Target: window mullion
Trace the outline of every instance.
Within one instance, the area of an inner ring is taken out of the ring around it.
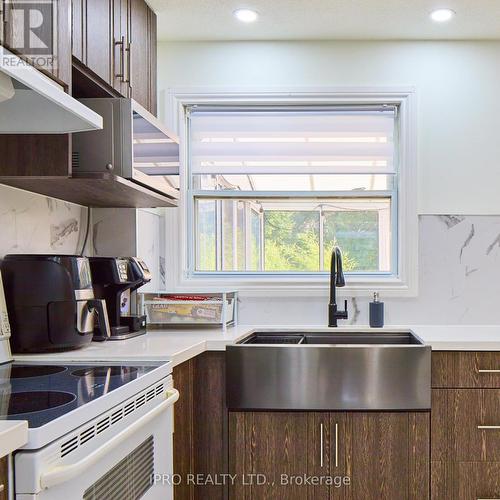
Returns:
[[[324,271],[325,266],[324,257],[324,216],[322,206],[320,206],[319,209],[319,249],[320,271]]]

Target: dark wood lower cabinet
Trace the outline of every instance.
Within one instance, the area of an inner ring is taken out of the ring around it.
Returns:
[[[174,473],[180,475],[180,484],[174,487],[174,500],[223,500],[225,488],[224,484],[211,484],[221,482],[219,477],[227,471],[227,412],[225,406],[225,352],[207,352],[175,367],[173,372],[174,386],[180,391],[180,397],[174,408]]]
[[[273,499],[302,500],[306,499],[395,500],[410,499],[421,500],[429,498],[429,413],[382,412],[345,412],[339,413],[291,412],[231,412],[229,418],[229,472],[237,477],[237,483],[229,488],[229,499]]]
[[[0,500],[7,500],[8,496],[8,457],[0,458]]]
[[[270,412],[238,412],[230,413],[229,426],[229,474],[236,476],[235,485],[229,488],[229,498],[246,499],[266,499],[287,500],[307,498],[308,485],[296,483],[295,478],[299,478],[308,473],[308,456],[310,447],[308,441],[308,413]]]
[[[432,500],[461,500],[500,499],[500,352],[437,352],[432,354],[432,407],[431,438],[431,492]]]
[[[500,499],[500,462],[459,462],[461,463],[432,462],[431,469],[432,467],[431,491],[433,500],[495,500]]]

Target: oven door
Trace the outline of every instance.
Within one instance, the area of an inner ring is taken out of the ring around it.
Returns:
[[[130,420],[125,415],[110,435],[108,431],[112,425],[99,433],[99,422],[103,422],[102,416],[85,426],[76,435],[75,448],[71,450],[71,441],[67,436],[36,452],[19,452],[15,458],[16,490],[16,500],[66,500],[70,499],[99,500],[129,500],[144,499],[173,500],[173,488],[169,480],[173,472],[173,405],[179,396],[178,391],[170,387],[166,391],[161,401],[149,406],[148,410],[140,415],[129,414]],[[93,438],[86,442],[91,428],[95,430]],[[99,438],[101,434],[108,434],[104,440]],[[129,401],[124,403],[124,408],[131,405]]]
[[[177,200],[179,196],[179,139],[175,134],[166,129],[158,119],[132,99],[132,179],[136,182]]]

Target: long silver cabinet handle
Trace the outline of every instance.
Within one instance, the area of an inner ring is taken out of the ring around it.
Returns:
[[[480,373],[496,373],[500,374],[500,369],[477,369],[477,372]]]
[[[320,467],[323,467],[324,463],[324,454],[323,450],[324,446],[324,426],[322,422],[320,425]]]
[[[339,436],[338,423],[336,423],[335,426],[335,467],[338,467],[338,463],[339,447]]]
[[[131,85],[132,87],[132,80],[131,76],[132,70],[132,43],[131,40],[128,44],[127,48],[125,49],[127,53],[127,75],[125,81],[124,79],[124,83],[128,83],[130,87]]]
[[[125,38],[126,37],[122,36],[120,41],[115,41],[115,46],[120,46],[120,66],[119,73],[115,73],[115,78],[119,78],[123,81],[124,81],[125,73]]]
[[[481,430],[500,430],[500,425],[478,425],[477,428]]]

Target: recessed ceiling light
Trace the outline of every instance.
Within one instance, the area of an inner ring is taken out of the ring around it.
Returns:
[[[258,13],[256,11],[249,9],[236,9],[233,14],[238,20],[246,23],[250,23],[256,21],[258,17]]]
[[[454,17],[455,13],[453,10],[446,8],[441,8],[443,9],[438,9],[431,12],[430,16],[433,21],[442,23],[445,22],[449,21]]]

